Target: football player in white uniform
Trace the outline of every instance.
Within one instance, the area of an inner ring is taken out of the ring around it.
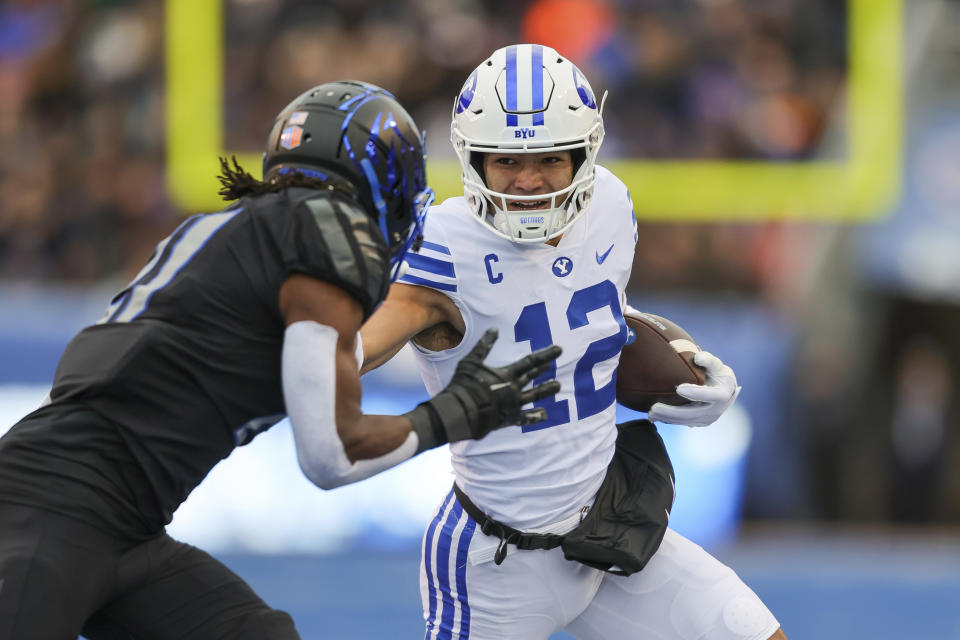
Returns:
[[[411,340],[425,386],[434,394],[450,379],[457,361],[488,327],[498,327],[500,337],[487,359],[492,363],[508,362],[552,343],[561,344],[564,352],[539,380],[558,379],[562,391],[535,404],[548,412],[546,422],[502,429],[483,438],[450,445],[457,491],[448,494],[425,532],[421,570],[421,592],[428,639],[461,638],[496,640],[546,638],[561,628],[581,639],[767,640],[785,638],[774,616],[736,574],[693,543],[667,528],[658,549],[643,569],[624,578],[565,558],[560,548],[509,548],[510,536],[485,534],[470,508],[519,533],[564,534],[576,528],[593,503],[615,451],[617,436],[614,375],[627,334],[623,314],[638,233],[627,186],[595,161],[604,134],[601,109],[585,77],[574,64],[547,46],[524,44],[498,49],[469,76],[454,105],[451,139],[461,162],[465,194],[432,208],[419,252],[408,257],[409,269],[361,331],[365,371],[380,365]],[[695,425],[711,424],[734,400],[739,389],[730,368],[706,353],[707,383],[688,392],[694,402],[684,407],[654,406],[649,419]]]

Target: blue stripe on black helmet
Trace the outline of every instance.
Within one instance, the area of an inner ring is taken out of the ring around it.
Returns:
[[[409,114],[389,92],[372,84],[353,81],[341,81],[320,85],[303,93],[280,112],[271,131],[263,158],[264,181],[279,172],[293,170],[326,178],[329,173],[353,185],[380,229],[390,253],[392,273],[395,277],[408,249],[421,235],[427,208],[433,199],[433,191],[426,184],[424,137]]]

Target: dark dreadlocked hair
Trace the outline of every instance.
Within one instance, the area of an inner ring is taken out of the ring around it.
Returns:
[[[268,179],[262,181],[255,178],[240,166],[235,156],[231,156],[232,168],[227,158],[220,156],[221,174],[217,177],[222,186],[218,193],[225,201],[232,201],[250,195],[255,196],[267,193],[278,192],[289,187],[301,187],[314,189],[339,190],[353,193],[352,189],[347,185],[307,175],[298,171],[291,171],[272,176]]]

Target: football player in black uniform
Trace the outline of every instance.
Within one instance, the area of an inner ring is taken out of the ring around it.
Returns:
[[[135,638],[139,639],[298,638],[291,617],[266,605],[245,582],[205,552],[172,539],[163,531],[177,508],[220,460],[286,415],[292,424],[300,467],[315,484],[327,488],[358,481],[444,442],[479,437],[504,425],[538,421],[546,416],[521,405],[558,392],[555,383],[522,391],[560,352],[553,346],[504,368],[491,368],[482,363],[496,336],[489,332],[463,361],[446,390],[402,416],[363,415],[358,370],[358,328],[384,298],[409,246],[417,241],[432,192],[426,187],[422,136],[411,118],[389,93],[372,85],[340,81],[312,88],[277,115],[264,156],[263,182],[223,160],[222,196],[236,202],[220,212],[190,217],[159,245],[142,271],[111,302],[103,318],[73,338],[60,360],[48,403],[16,424],[0,441],[0,638]]]

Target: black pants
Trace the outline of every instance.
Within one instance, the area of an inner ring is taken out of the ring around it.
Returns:
[[[91,640],[127,640],[300,639],[288,614],[271,609],[242,579],[205,552],[163,534],[143,543],[123,542],[77,520],[38,509],[0,502],[0,640],[74,640],[81,633]]]

